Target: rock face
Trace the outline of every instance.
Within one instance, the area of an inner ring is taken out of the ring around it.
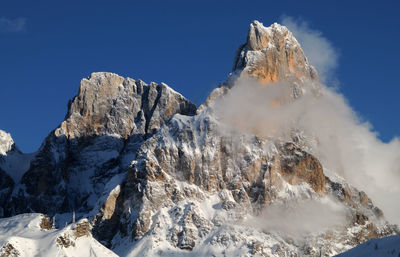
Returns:
[[[93,73],[89,79],[83,79],[78,94],[69,104],[69,109],[67,114],[67,118],[55,132],[55,136],[64,136],[69,139],[101,135],[109,135],[118,137],[127,138],[132,135],[142,135],[151,134],[162,126],[173,114],[178,113],[186,115],[194,115],[196,111],[196,107],[182,96],[174,91],[162,82],[159,86],[155,83],[145,84],[142,80],[136,81],[129,78],[124,78],[112,73]]]
[[[279,169],[284,177],[290,184],[295,185],[304,182],[308,183],[313,190],[321,195],[324,195],[326,191],[326,180],[324,175],[322,166],[318,160],[313,156],[303,150],[294,143],[289,142],[280,147],[280,165]]]
[[[93,209],[108,183],[119,183],[123,176],[118,176],[126,171],[135,156],[137,148],[175,114],[194,115],[197,107],[163,83],[159,85],[154,83],[146,84],[142,81],[137,81],[110,73],[93,73],[89,79],[83,79],[78,94],[69,104],[65,121],[47,137],[32,162],[30,168],[22,178],[21,183],[14,192],[7,210],[9,215],[25,212],[27,209],[50,214],[75,210],[85,212]]]
[[[8,201],[11,194],[14,186],[14,182],[10,176],[4,171],[0,168],[0,217],[4,217],[4,206],[6,206],[7,201]]]
[[[331,256],[371,238],[394,234],[395,228],[387,223],[382,213],[364,193],[351,186],[338,176],[327,176],[319,160],[306,150],[312,146],[299,131],[288,129],[288,137],[275,139],[242,132],[229,127],[216,114],[214,102],[229,93],[237,76],[255,78],[264,86],[270,86],[269,82],[283,82],[291,84],[290,101],[295,101],[306,93],[318,87],[318,77],[313,67],[309,65],[299,44],[287,28],[276,24],[266,28],[258,21],[250,25],[247,42],[240,47],[234,61],[234,71],[227,83],[215,90],[201,109],[196,110],[196,106],[164,84],[149,84],[109,73],[95,73],[88,79],[82,80],[78,95],[69,103],[65,121],[47,137],[19,183],[9,186],[14,190],[6,201],[5,216],[26,212],[41,212],[52,215],[77,211],[78,218],[86,217],[75,230],[75,236],[83,236],[92,233],[95,238],[121,256],[168,256],[190,252],[194,255],[219,256]],[[250,221],[277,205],[283,207],[302,201],[314,201],[328,208],[332,202],[343,212],[343,221],[327,229],[304,235],[299,239],[281,231],[267,230],[252,226]],[[65,248],[73,247],[67,237],[59,237],[57,242]]]
[[[291,32],[284,26],[274,23],[269,27],[265,27],[258,21],[254,21],[250,26],[245,44],[240,45],[236,52],[232,72],[225,83],[223,83],[212,92],[200,109],[209,105],[211,101],[226,94],[229,88],[234,85],[238,78],[244,78],[257,81],[264,86],[279,85],[279,83],[289,83],[291,90],[288,96],[291,99],[296,99],[308,91],[316,95],[320,94],[320,86],[318,80],[318,75],[314,67],[310,65],[300,45]]]
[[[194,117],[177,115],[156,134],[142,145],[138,152],[135,163],[128,172],[126,179],[122,184],[113,215],[110,218],[106,209],[102,210],[95,219],[94,233],[100,241],[118,250],[118,244],[113,244],[115,235],[122,235],[133,240],[159,242],[166,242],[183,250],[199,251],[205,247],[222,247],[239,249],[242,244],[247,245],[244,252],[257,252],[267,254],[272,245],[279,243],[282,252],[276,252],[274,256],[284,256],[285,252],[301,255],[318,256],[320,252],[309,249],[323,249],[323,253],[329,256],[373,237],[379,237],[393,233],[394,229],[384,222],[379,210],[369,201],[363,198],[364,193],[357,190],[341,180],[326,177],[318,160],[300,148],[297,142],[273,142],[250,135],[238,134],[221,135],[221,125],[206,110]],[[276,241],[279,237],[272,232],[256,237],[257,241],[246,241],[248,230],[241,230],[229,224],[260,213],[271,204],[290,202],[294,199],[331,199],[335,199],[346,211],[348,221],[337,228],[318,235],[324,239],[317,242],[315,237],[306,242],[280,240]],[[157,255],[158,243],[147,249],[140,249],[150,255]],[[226,227],[226,234],[221,236],[221,226]],[[345,241],[341,248],[337,246]],[[375,224],[375,220],[382,220]],[[213,214],[206,213],[205,209]]]
[[[316,71],[308,62],[299,44],[290,31],[284,26],[275,23],[269,27],[264,27],[262,23],[255,21],[250,26],[246,44],[239,47],[234,62],[233,71],[240,71],[248,75],[255,77],[262,82],[293,81],[300,81],[305,79],[312,80],[317,80],[318,78]]]

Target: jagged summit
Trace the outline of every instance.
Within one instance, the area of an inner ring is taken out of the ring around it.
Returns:
[[[61,125],[48,135],[21,181],[22,186],[15,191],[15,201],[11,202],[8,209],[12,214],[25,212],[27,208],[37,212],[54,213],[67,212],[73,209],[85,212],[95,207],[97,201],[111,177],[118,176],[126,171],[135,156],[137,149],[175,114],[190,115],[196,115],[196,106],[181,95],[163,83],[159,84],[153,83],[147,84],[140,80],[125,78],[113,73],[99,72],[93,74],[88,78],[82,79],[78,94],[69,103],[66,118]]]
[[[222,84],[212,92],[200,109],[210,105],[212,101],[226,94],[229,88],[233,87],[236,83],[238,79],[253,79],[264,85],[276,82],[290,83],[290,90],[285,98],[294,99],[299,97],[308,91],[315,95],[320,94],[320,86],[318,82],[318,74],[314,67],[310,65],[299,43],[287,27],[274,22],[271,26],[266,27],[260,22],[256,20],[250,24],[246,42],[238,47],[234,60],[232,72],[225,83]]]
[[[92,74],[88,79],[82,79],[78,95],[70,102],[66,119],[55,132],[56,136],[64,135],[68,138],[77,138],[86,136],[101,135],[111,135],[126,138],[132,134],[142,134],[151,133],[152,129],[157,129],[164,123],[160,120],[166,121],[173,113],[178,113],[194,115],[196,111],[196,106],[188,101],[180,94],[176,92],[163,83],[159,85],[153,82],[147,84],[140,80],[136,80],[129,78],[125,78],[113,73],[103,72],[97,72]]]
[[[249,30],[246,43],[248,47],[248,49],[252,51],[256,51],[264,49],[270,47],[274,47],[273,42],[270,42],[274,39],[272,38],[274,33],[278,33],[282,35],[285,34],[290,34],[290,39],[294,45],[297,43],[296,39],[292,36],[290,31],[286,27],[281,25],[277,23],[273,23],[270,27],[266,27],[259,21],[255,20],[254,22],[250,24]]]
[[[317,72],[308,62],[300,45],[288,28],[277,23],[275,23],[268,27],[264,27],[262,23],[258,21],[254,21],[250,26],[246,43],[240,46],[237,51],[233,67],[233,72],[249,75],[263,82],[292,81],[312,80],[314,81],[318,80]]]

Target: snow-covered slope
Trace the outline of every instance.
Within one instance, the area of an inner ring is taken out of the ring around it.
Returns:
[[[340,257],[378,257],[376,256],[383,257],[400,257],[400,234],[395,236],[391,236],[379,239],[373,239],[352,249],[336,256]]]
[[[13,217],[0,219],[0,256],[12,256],[29,257],[33,256],[52,257],[60,256],[65,257],[111,257],[118,256],[102,245],[93,238],[89,232],[81,229],[88,223],[84,220],[74,224],[71,224],[62,229],[54,229],[48,228],[44,222],[45,216],[41,214],[22,214]]]

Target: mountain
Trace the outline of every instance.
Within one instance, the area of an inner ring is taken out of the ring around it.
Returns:
[[[292,121],[285,121],[284,129],[273,124],[250,126],[258,117],[251,114],[310,99],[314,101],[323,94],[316,70],[309,64],[300,45],[288,29],[276,23],[267,28],[256,21],[251,24],[246,43],[240,46],[234,59],[233,70],[226,82],[221,84],[199,108],[165,84],[147,83],[104,72],[94,73],[87,79],[83,79],[77,96],[69,102],[65,120],[51,132],[26,166],[15,172],[11,169],[0,172],[0,192],[6,192],[1,198],[4,219],[0,220],[0,231],[14,231],[18,234],[30,233],[29,240],[40,247],[45,237],[50,249],[60,249],[66,257],[78,254],[96,256],[96,251],[103,251],[98,242],[120,256],[251,256],[333,256],[370,239],[395,234],[397,228],[386,221],[383,213],[364,192],[357,189],[336,173],[327,171],[313,152],[319,139],[313,135],[308,135]],[[0,237],[0,245],[6,254],[29,256],[24,247],[25,237],[14,238],[12,232]],[[8,135],[3,132],[1,149],[3,157],[16,148]],[[85,244],[91,246],[79,252],[78,241],[82,238],[72,231],[84,223]],[[266,104],[263,108],[252,106],[252,100]],[[64,232],[75,244],[65,243]],[[264,95],[262,89],[268,89],[270,94]],[[18,151],[21,159],[29,159]],[[14,174],[23,174],[20,179]]]
[[[93,73],[89,79],[83,79],[78,94],[68,105],[68,112],[65,119],[60,126],[50,133],[43,143],[32,162],[29,169],[15,188],[7,209],[7,216],[13,215],[31,210],[51,215],[74,211],[86,213],[94,209],[100,197],[104,194],[108,194],[109,186],[116,186],[112,183],[119,183],[129,166],[141,144],[163,125],[173,114],[194,115],[197,107],[165,84],[158,85],[154,83],[146,84],[142,81],[137,81],[110,73]]]

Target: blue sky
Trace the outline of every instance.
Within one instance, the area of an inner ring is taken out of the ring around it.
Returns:
[[[197,104],[201,103],[218,83],[224,80],[231,70],[236,48],[245,41],[249,24],[256,19],[268,25],[286,16],[306,21],[312,29],[320,31],[325,38],[329,40],[339,56],[335,76],[340,83],[340,90],[346,97],[351,105],[364,119],[369,121],[384,141],[388,141],[396,135],[400,135],[400,120],[398,114],[400,110],[400,85],[399,81],[400,35],[399,1],[182,1],[73,1],[57,0],[41,1],[1,0],[0,7],[0,128],[11,133],[18,146],[25,152],[35,151],[48,133],[59,125],[66,113],[68,100],[77,93],[80,80],[96,71],[108,71],[146,81],[164,82]]]

